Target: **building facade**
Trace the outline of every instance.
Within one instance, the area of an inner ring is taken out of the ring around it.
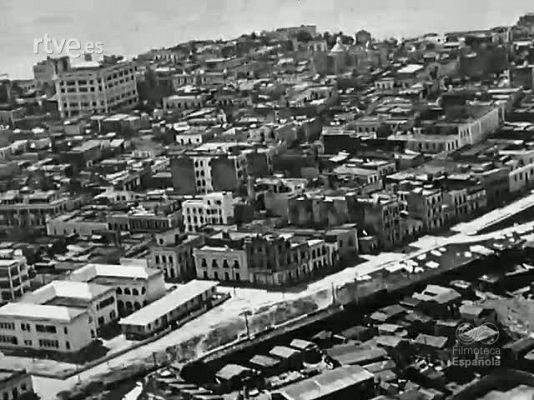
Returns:
[[[123,316],[141,308],[165,295],[165,285],[162,271],[141,266],[102,264],[88,264],[70,273],[68,278],[73,281],[93,283],[112,287],[116,290],[117,307],[119,315]]]
[[[151,268],[159,269],[163,272],[165,281],[182,281],[187,280],[196,276],[195,264],[193,254],[193,249],[202,245],[203,241],[202,236],[194,235],[185,235],[178,229],[155,234],[154,243],[150,248],[150,252],[147,256],[147,265]]]
[[[30,276],[29,269],[26,263],[26,259],[22,256],[13,256],[0,253],[0,291],[1,301],[4,303],[20,297],[30,290]]]
[[[121,62],[113,64],[96,64],[59,73],[55,81],[59,112],[62,118],[69,118],[80,114],[107,113],[122,108],[129,108],[135,106],[139,101],[136,80],[137,65],[131,62]]]
[[[199,228],[205,225],[224,225],[231,224],[234,218],[233,197],[232,192],[214,192],[200,196],[195,199],[185,200],[182,204],[182,208],[185,232],[197,232]]]
[[[5,348],[34,350],[64,353],[75,353],[88,346],[96,337],[96,332],[88,310],[61,306],[32,304],[19,302],[20,303],[10,303],[0,308],[0,346]]]

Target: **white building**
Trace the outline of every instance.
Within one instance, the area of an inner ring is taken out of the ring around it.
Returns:
[[[186,232],[197,232],[199,228],[206,224],[219,225],[226,225],[232,223],[234,216],[233,197],[231,192],[213,192],[198,197],[194,199],[186,200],[182,203],[182,212]]]
[[[59,112],[62,118],[70,117],[84,113],[107,113],[123,107],[134,107],[138,102],[138,95],[136,81],[136,74],[137,68],[134,62],[121,62],[113,64],[90,62],[68,71],[59,73],[55,81]]]
[[[6,302],[20,297],[30,289],[30,282],[29,271],[25,257],[22,256],[12,255],[13,251],[5,252],[0,252],[0,294],[2,302]]]
[[[230,248],[226,246],[204,246],[194,250],[195,265],[197,273],[197,278],[202,279],[206,279],[230,281],[238,281],[249,282],[249,272],[248,259],[246,250],[237,248]]]
[[[42,305],[19,302],[17,303],[10,303],[0,308],[0,347],[71,353],[79,351],[89,345],[96,336],[89,311],[85,309],[51,305]]]
[[[102,264],[88,264],[70,273],[69,279],[73,281],[93,283],[106,286],[110,286],[114,288],[116,292],[117,305],[119,314],[124,315],[140,309],[150,303],[162,297],[165,293],[165,285],[162,271],[141,266]]]
[[[188,317],[191,313],[210,308],[215,293],[215,289],[218,284],[217,282],[194,280],[182,286],[146,307],[125,318],[121,319],[119,323],[124,334],[129,338],[135,339],[148,337],[170,326],[177,325],[182,320]]]
[[[72,281],[64,281],[56,280],[34,291],[23,298],[21,302],[43,305],[52,305],[83,309],[88,310],[91,316],[94,331],[99,332],[100,328],[118,319],[117,304],[115,290],[113,287],[89,283]]]

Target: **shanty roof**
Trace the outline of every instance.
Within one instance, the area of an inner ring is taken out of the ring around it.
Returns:
[[[373,375],[358,365],[353,365],[339,368],[325,372],[321,374],[283,388],[280,392],[287,400],[316,400],[325,398],[346,389],[351,387],[373,379]]]

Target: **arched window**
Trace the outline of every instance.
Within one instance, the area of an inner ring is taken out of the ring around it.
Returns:
[[[240,267],[239,263],[236,259],[233,264],[233,268],[237,269],[241,268]]]
[[[139,310],[141,307],[140,303],[139,302],[135,302],[134,304],[134,308],[135,310]]]
[[[122,293],[123,293],[121,288],[119,286],[116,290],[116,292],[118,295],[122,295]]]
[[[216,260],[214,259],[212,262],[212,267],[214,268],[218,268],[218,265]]]
[[[227,260],[225,259],[223,263],[223,268],[229,268],[229,265]]]
[[[15,387],[12,391],[12,398],[15,399],[13,400],[18,399],[18,389],[16,388]]]
[[[137,289],[135,288],[133,289],[132,290],[132,295],[136,295],[135,296],[139,295],[139,293]]]
[[[229,273],[227,272],[224,273],[224,278],[226,281],[230,280]]]
[[[131,310],[133,307],[131,302],[129,301],[127,301],[126,304],[126,308],[127,310]]]
[[[129,288],[125,288],[123,292],[124,292],[125,295],[130,295],[131,293]]]
[[[124,308],[124,304],[123,301],[119,300],[118,302],[117,300],[117,305],[119,309],[123,309]]]

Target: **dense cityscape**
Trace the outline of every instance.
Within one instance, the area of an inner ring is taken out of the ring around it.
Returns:
[[[515,24],[483,30],[425,34],[411,39],[376,40],[371,32],[321,32],[312,24],[244,34],[234,40],[197,40],[148,51],[131,59],[102,53],[102,45],[86,46],[80,57],[50,54],[61,43],[48,35],[33,44],[47,55],[33,67],[33,79],[0,79],[0,400],[34,399],[151,400],[422,400],[525,399],[534,397],[534,15],[522,15]]]

